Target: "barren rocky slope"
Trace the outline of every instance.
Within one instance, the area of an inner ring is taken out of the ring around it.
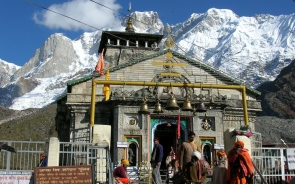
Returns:
[[[40,141],[44,141],[48,140],[52,136],[58,136],[55,127],[56,105],[57,104],[53,104],[41,109],[29,109],[21,111],[17,111],[13,110],[0,106],[0,140],[21,140],[25,141],[29,140]]]
[[[272,116],[261,116],[256,118],[255,126],[256,132],[257,132],[261,133],[263,142],[274,143],[282,143],[281,139],[282,139],[287,143],[294,143],[295,141],[295,136],[294,132],[295,124],[295,119],[285,119],[279,118]]]
[[[259,100],[261,100],[262,112],[258,118],[257,116],[255,125],[256,131],[262,133],[263,141],[273,143],[281,143],[281,139],[288,143],[295,143],[294,127],[295,129],[295,65],[295,59],[290,64],[290,65],[284,68],[273,82],[268,82],[261,85],[258,89],[261,93]]]
[[[277,78],[272,82],[268,82],[261,85],[258,89],[262,94],[259,99],[261,100],[262,104],[263,111],[262,111],[261,115],[275,116],[279,118],[290,119],[294,119],[295,117],[295,63],[294,59],[287,67],[283,68]]]

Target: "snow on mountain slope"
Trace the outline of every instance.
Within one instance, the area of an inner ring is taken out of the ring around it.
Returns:
[[[176,34],[177,51],[193,58],[199,59],[212,65],[217,68],[226,72],[237,78],[241,78],[251,86],[256,87],[263,82],[269,80],[274,80],[279,71],[290,63],[290,60],[294,58],[294,33],[289,30],[294,30],[294,15],[283,16],[259,15],[255,17],[239,17],[230,10],[209,9],[205,14],[193,14],[185,23],[176,25],[173,29]]]
[[[295,20],[295,14],[275,16],[269,15],[257,15],[253,17],[240,17],[230,10],[213,8],[202,14],[195,13],[190,16],[187,21],[173,25],[164,25],[156,12],[136,12],[132,13],[133,26],[136,32],[156,34],[165,34],[164,40],[168,37],[165,31],[168,26],[171,28],[171,34],[175,41],[175,45],[174,50],[194,59],[200,60],[213,66],[217,69],[222,70],[237,78],[241,79],[248,85],[255,87],[266,81],[274,80],[281,70],[286,66],[294,59],[295,51],[294,28]],[[4,85],[0,90],[0,104],[7,107],[20,110],[33,107],[42,107],[52,102],[65,91],[67,82],[90,73],[94,70],[98,57],[97,51],[99,46],[100,41],[101,31],[95,31],[97,32],[85,33],[75,40],[71,40],[63,35],[58,33],[52,35],[47,39],[42,47],[36,50],[35,54],[24,66],[5,76],[10,76],[4,81],[2,76],[0,83]],[[122,20],[121,27],[113,28],[107,30],[124,31],[128,17]],[[0,71],[2,65],[0,61]]]
[[[19,66],[18,66],[12,63],[7,62],[1,59],[0,60],[0,87],[1,87],[7,83],[9,82],[10,78],[14,73],[16,71],[21,67]]]

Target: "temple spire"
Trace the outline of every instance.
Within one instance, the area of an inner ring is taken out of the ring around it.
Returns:
[[[135,32],[133,26],[132,22],[131,17],[129,17],[126,28],[125,27],[126,32],[130,32],[134,33]]]
[[[125,27],[126,32],[130,32],[134,33],[135,32],[133,26],[131,18],[131,15],[129,15],[129,17],[126,28]],[[129,2],[128,12],[132,11],[131,10],[131,2]]]

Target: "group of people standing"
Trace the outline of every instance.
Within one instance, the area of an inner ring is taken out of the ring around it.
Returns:
[[[207,176],[208,168],[209,170],[209,165],[206,161],[201,159],[201,154],[198,150],[197,144],[194,142],[195,136],[195,132],[189,132],[187,141],[182,143],[182,144],[177,151],[177,159],[172,159],[170,163],[170,167],[168,167],[168,172],[170,172],[166,181],[168,183],[170,179],[173,183],[178,184],[185,183],[200,184],[204,182]],[[163,147],[159,142],[159,138],[154,138],[154,147],[152,153],[151,164],[153,169],[152,176],[153,180],[153,184],[162,184],[162,181],[159,169],[160,169],[161,164],[163,156]]]
[[[182,143],[177,152],[176,158],[172,159],[169,165],[168,170],[169,173],[166,181],[168,184],[171,180],[173,184],[203,184],[206,179],[208,174],[212,174],[212,184],[251,184],[253,179],[253,166],[252,161],[247,149],[244,148],[244,143],[241,141],[237,141],[232,149],[228,152],[228,156],[222,149],[217,152],[217,163],[213,169],[213,173],[210,173],[211,169],[207,161],[203,159],[200,151],[195,142],[195,132],[189,132],[187,141]],[[159,143],[159,138],[155,137],[153,150],[151,156],[151,165],[153,169],[152,174],[153,184],[162,184],[162,180],[160,172],[160,169],[163,157],[163,146]],[[122,160],[121,162],[122,166],[116,168],[113,174],[118,182],[124,184],[132,183],[126,173],[126,169],[129,164],[128,160]],[[128,178],[126,179],[120,179],[122,178]]]
[[[253,173],[254,173],[252,160],[249,153],[248,154],[248,149],[244,148],[244,143],[239,140],[235,143],[233,148],[229,151],[227,155],[223,149],[217,150],[217,163],[214,167],[212,173],[209,172],[211,171],[209,163],[203,159],[201,154],[196,145],[195,140],[195,132],[189,132],[187,141],[183,143],[178,151],[178,160],[171,160],[171,172],[173,173],[167,181],[172,180],[174,184],[180,183],[197,184],[202,184],[206,179],[208,174],[212,174],[211,184],[251,184],[253,180]]]

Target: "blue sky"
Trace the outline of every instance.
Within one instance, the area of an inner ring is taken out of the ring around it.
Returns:
[[[156,11],[163,23],[174,24],[187,20],[192,13],[205,13],[209,8],[230,9],[239,16],[253,16],[256,14],[287,15],[295,13],[295,2],[292,0],[61,0],[57,1],[47,0],[1,0],[0,13],[1,13],[0,20],[1,24],[0,33],[0,59],[17,65],[22,66],[34,55],[36,49],[40,48],[49,36],[55,33],[62,33],[69,38],[74,39],[78,37],[84,32],[94,31],[94,29],[72,20],[61,16],[53,12],[44,10],[41,6],[65,15],[96,28],[101,29],[108,27],[112,27],[118,20],[128,14],[127,10],[130,2],[132,7],[131,11]]]

